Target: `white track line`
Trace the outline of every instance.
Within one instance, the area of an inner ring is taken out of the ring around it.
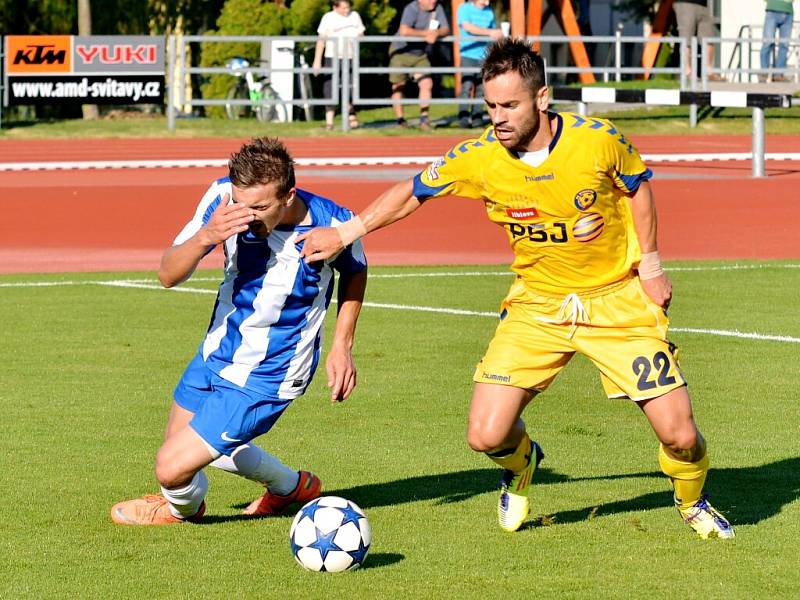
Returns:
[[[212,159],[129,160],[89,161],[7,162],[0,162],[0,171],[41,171],[64,170],[85,170],[159,168],[222,168],[227,166],[228,158]],[[357,157],[321,157],[299,158],[295,161],[298,166],[363,166],[424,165],[439,159],[438,156],[413,156]],[[753,158],[752,153],[741,152],[739,153],[697,153],[675,154],[643,154],[642,159],[649,162],[687,162],[710,161],[747,161]],[[765,153],[765,160],[774,161],[793,161],[800,160],[800,153]]]

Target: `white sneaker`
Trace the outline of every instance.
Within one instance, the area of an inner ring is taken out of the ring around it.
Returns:
[[[703,495],[694,505],[686,509],[682,509],[678,507],[678,511],[689,526],[696,531],[702,539],[710,539],[714,538],[727,539],[735,537],[734,531],[728,520],[709,504],[707,495]]]

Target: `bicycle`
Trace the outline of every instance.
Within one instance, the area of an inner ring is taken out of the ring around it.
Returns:
[[[259,122],[288,122],[289,109],[278,94],[272,87],[268,76],[265,71],[262,77],[256,78],[249,61],[241,57],[235,57],[226,62],[226,68],[239,79],[228,90],[226,100],[250,100],[250,105],[226,103],[225,110],[227,117],[233,121],[253,113]],[[269,61],[257,60],[261,64],[269,64]],[[276,102],[268,104],[264,103],[264,100]]]

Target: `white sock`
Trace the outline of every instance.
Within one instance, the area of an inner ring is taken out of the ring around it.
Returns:
[[[169,501],[172,514],[176,517],[184,519],[191,517],[197,513],[205,497],[208,487],[208,481],[205,474],[202,470],[197,472],[193,478],[185,487],[172,489],[168,489],[162,486],[161,491],[164,497]]]
[[[287,495],[295,489],[299,481],[299,473],[286,466],[277,459],[256,445],[246,444],[236,448],[230,456],[222,455],[210,464],[225,471],[236,474],[265,485],[270,492],[279,495]]]

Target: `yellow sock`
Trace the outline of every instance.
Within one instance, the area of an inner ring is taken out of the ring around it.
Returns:
[[[667,454],[662,443],[659,449],[659,463],[662,470],[671,480],[674,488],[675,501],[679,508],[685,509],[690,507],[700,499],[705,480],[709,467],[709,459],[707,453],[697,462],[687,462],[676,460]]]
[[[514,473],[519,473],[527,467],[531,460],[531,441],[526,431],[516,449],[510,452],[508,450],[495,453],[487,453],[488,457],[497,464],[504,469],[510,470]]]

